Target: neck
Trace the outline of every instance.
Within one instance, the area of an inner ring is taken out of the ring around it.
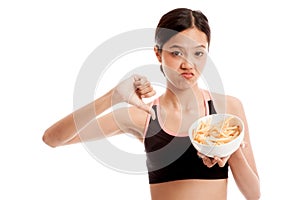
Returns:
[[[164,100],[165,105],[171,106],[173,109],[185,111],[193,110],[196,111],[199,107],[199,103],[203,97],[202,93],[197,84],[193,85],[195,86],[189,88],[183,89],[179,89],[172,87],[168,87],[165,93],[162,97],[163,102]]]
[[[161,96],[160,101],[160,116],[162,120],[168,126],[173,128],[168,130],[172,130],[179,134],[183,133],[185,136],[190,126],[196,119],[205,114],[205,108],[203,102],[203,97],[201,89],[195,84],[194,86],[186,89],[182,90],[175,89],[171,87],[167,87],[166,92]]]

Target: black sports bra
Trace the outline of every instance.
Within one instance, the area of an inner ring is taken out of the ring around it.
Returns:
[[[223,168],[216,165],[210,168],[204,165],[202,159],[198,157],[196,150],[191,143],[189,137],[178,137],[171,135],[163,130],[160,125],[158,117],[154,120],[150,119],[148,128],[145,134],[144,144],[147,158],[147,164],[149,180],[150,184],[167,182],[170,181],[190,179],[224,179],[228,178],[228,162]],[[210,100],[207,102],[210,114],[216,113],[212,101]],[[153,105],[153,108],[157,115],[157,105]]]

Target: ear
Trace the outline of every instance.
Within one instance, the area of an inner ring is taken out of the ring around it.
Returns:
[[[154,51],[157,58],[160,63],[162,62],[161,54],[161,50],[159,49],[158,45],[155,45],[154,47]]]

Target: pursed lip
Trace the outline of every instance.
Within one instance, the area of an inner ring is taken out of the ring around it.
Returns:
[[[193,78],[194,77],[194,73],[190,72],[185,72],[181,73],[181,76],[187,79]]]

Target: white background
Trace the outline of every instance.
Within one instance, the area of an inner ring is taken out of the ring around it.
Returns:
[[[111,0],[106,2],[102,1],[11,1],[0,2],[0,89],[1,94],[0,113],[1,120],[0,161],[0,199],[80,199],[150,199],[147,175],[131,175],[117,172],[106,167],[95,160],[80,144],[52,149],[44,144],[41,140],[44,130],[61,118],[73,111],[73,94],[76,78],[83,63],[90,53],[103,42],[120,33],[140,28],[154,28],[162,14],[174,8],[185,7],[202,10],[209,19],[212,31],[212,39],[210,53],[223,79],[226,92],[241,99],[244,105],[250,128],[252,143],[261,180],[262,199],[297,199],[299,193],[294,182],[300,178],[296,163],[298,159],[299,119],[299,98],[297,86],[300,82],[297,70],[300,66],[298,49],[300,45],[298,20],[300,16],[296,1],[261,1],[257,0],[247,1],[230,0],[224,1],[121,1]],[[232,178],[229,178],[229,199],[243,199],[236,187]],[[151,56],[149,63],[155,62]]]

